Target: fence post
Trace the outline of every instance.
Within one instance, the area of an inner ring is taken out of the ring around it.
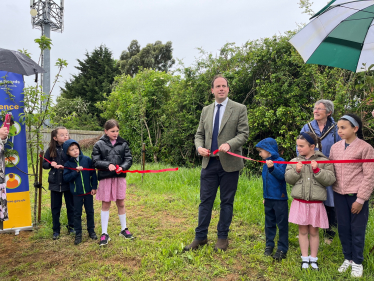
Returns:
[[[38,180],[39,186],[39,192],[38,209],[38,223],[42,222],[41,221],[41,213],[42,195],[42,182],[43,166],[42,168],[44,156],[44,151],[41,151],[40,154],[40,159],[39,166],[40,164],[39,177],[39,182]]]
[[[141,162],[142,166],[142,171],[146,170],[145,169],[145,152],[146,152],[145,150],[146,146],[145,148],[145,143],[143,143],[142,146],[142,164]],[[143,184],[144,173],[142,175],[142,182]]]

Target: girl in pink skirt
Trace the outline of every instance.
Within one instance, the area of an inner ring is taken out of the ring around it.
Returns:
[[[101,221],[102,227],[102,233],[99,244],[101,246],[108,244],[110,238],[107,231],[109,218],[109,211],[112,201],[116,202],[119,218],[121,225],[121,231],[119,235],[127,239],[132,239],[134,238],[128,229],[126,223],[126,216],[124,200],[126,195],[126,173],[121,173],[121,172],[129,169],[132,164],[132,156],[127,141],[119,137],[119,123],[115,120],[111,119],[106,122],[104,126],[105,135],[94,145],[92,155],[93,164],[95,168],[99,169],[98,174],[99,185],[96,196],[96,199],[102,201]]]
[[[291,195],[294,199],[291,205],[289,217],[289,222],[299,225],[299,243],[302,255],[301,269],[307,269],[310,265],[313,270],[318,270],[317,257],[319,242],[319,228],[327,229],[329,226],[326,210],[323,203],[327,198],[327,194],[326,187],[331,185],[336,181],[333,164],[319,164],[315,161],[325,161],[329,159],[321,152],[322,148],[320,140],[317,136],[310,132],[305,132],[299,135],[296,142],[299,156],[290,161],[299,163],[295,164],[288,164],[286,169],[285,178],[286,182],[293,185]],[[302,161],[311,161],[311,164],[302,164]],[[314,150],[318,144],[319,150]],[[310,245],[310,256],[308,255],[309,250]]]

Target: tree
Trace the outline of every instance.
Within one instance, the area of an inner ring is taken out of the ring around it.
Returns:
[[[161,41],[157,41],[153,44],[148,44],[142,50],[137,40],[133,40],[127,50],[123,51],[118,62],[118,64],[122,72],[127,75],[134,76],[138,72],[140,68],[147,68],[166,72],[176,63],[172,56],[172,42],[168,41],[165,45]]]
[[[103,130],[98,121],[97,117],[92,115],[93,114],[88,113],[88,108],[91,103],[85,101],[80,97],[72,99],[67,99],[59,96],[56,101],[57,104],[51,108],[51,118],[53,124],[59,126],[63,126],[69,129],[84,130]]]
[[[303,9],[303,12],[301,13],[304,13],[310,16],[313,16],[315,13],[312,9],[311,7],[313,4],[314,3],[309,1],[311,0],[299,0],[299,8]]]
[[[129,76],[124,74],[116,78],[114,89],[106,101],[99,103],[99,107],[104,111],[103,116],[107,119],[116,118],[121,126],[120,134],[129,141],[134,158],[140,157],[140,148],[142,143],[145,142],[147,146],[147,152],[155,163],[159,160],[159,154],[163,146],[163,138],[165,131],[165,124],[170,116],[166,116],[167,111],[166,106],[170,99],[170,95],[172,88],[170,85],[178,81],[178,77],[174,77],[170,74],[163,72],[147,69],[141,71],[134,77]]]
[[[85,52],[86,59],[82,61],[77,59],[79,66],[75,67],[81,72],[77,75],[73,75],[73,77],[70,81],[65,83],[65,88],[61,88],[62,92],[61,96],[67,99],[72,99],[80,97],[85,101],[90,103],[88,106],[88,113],[99,119],[100,125],[103,125],[104,120],[100,119],[100,114],[103,112],[95,106],[95,102],[103,101],[105,93],[109,94],[111,91],[111,85],[114,81],[114,77],[119,74],[119,70],[114,59],[112,57],[112,53],[106,46],[102,45],[97,48],[96,47],[92,53]]]
[[[194,138],[202,108],[214,101],[211,92],[211,79],[220,72],[228,79],[230,89],[229,98],[247,106],[250,131],[249,137],[243,151],[244,155],[258,159],[258,155],[255,146],[262,138],[273,137],[278,141],[280,154],[287,160],[295,156],[295,140],[303,125],[312,120],[314,103],[320,99],[331,99],[335,106],[334,118],[338,118],[348,112],[357,113],[363,120],[365,140],[374,143],[374,120],[371,114],[374,104],[374,75],[372,71],[353,73],[347,70],[315,65],[305,64],[302,58],[289,41],[295,32],[288,32],[284,35],[250,41],[242,46],[237,46],[233,43],[227,43],[221,49],[219,55],[215,56],[202,50],[199,58],[189,67],[182,66],[173,73],[166,73],[148,69],[140,71],[135,77],[124,74],[116,79],[115,89],[104,103],[100,104],[106,118],[118,118],[121,123],[121,134],[130,141],[134,154],[140,156],[141,143],[146,141],[148,157],[166,163],[191,166],[200,165],[194,145]],[[253,173],[261,171],[257,162],[247,161],[246,166]],[[140,49],[135,44],[128,50],[136,52]],[[374,66],[366,66],[369,70]]]

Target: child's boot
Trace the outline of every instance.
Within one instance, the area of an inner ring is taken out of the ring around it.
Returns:
[[[81,243],[82,241],[82,234],[76,234],[74,244],[77,245]]]
[[[273,249],[275,248],[268,246],[266,246],[264,253],[265,256],[271,256],[273,252]]]
[[[287,257],[287,253],[284,252],[278,249],[277,249],[276,253],[273,255],[273,259],[277,261],[281,261],[281,260],[286,258]]]
[[[60,233],[54,232],[53,235],[53,240],[55,240],[59,239],[60,235]]]
[[[95,232],[91,232],[90,231],[89,236],[92,240],[97,240],[98,238]]]

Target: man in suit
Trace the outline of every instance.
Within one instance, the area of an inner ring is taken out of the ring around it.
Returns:
[[[208,228],[210,223],[212,209],[218,188],[220,186],[220,198],[221,202],[220,219],[217,228],[218,239],[214,250],[220,249],[225,251],[228,246],[228,234],[233,212],[233,204],[238,182],[239,172],[244,166],[243,160],[225,153],[229,151],[242,155],[242,147],[248,139],[249,132],[246,106],[235,102],[228,98],[229,88],[228,81],[222,75],[218,75],[213,78],[211,90],[215,98],[215,102],[203,108],[198,129],[195,138],[195,145],[198,152],[203,157],[200,184],[200,199],[198,225],[195,231],[195,238],[193,242],[184,248],[185,251],[194,250],[207,243]],[[217,154],[213,155],[213,151],[220,150]]]

